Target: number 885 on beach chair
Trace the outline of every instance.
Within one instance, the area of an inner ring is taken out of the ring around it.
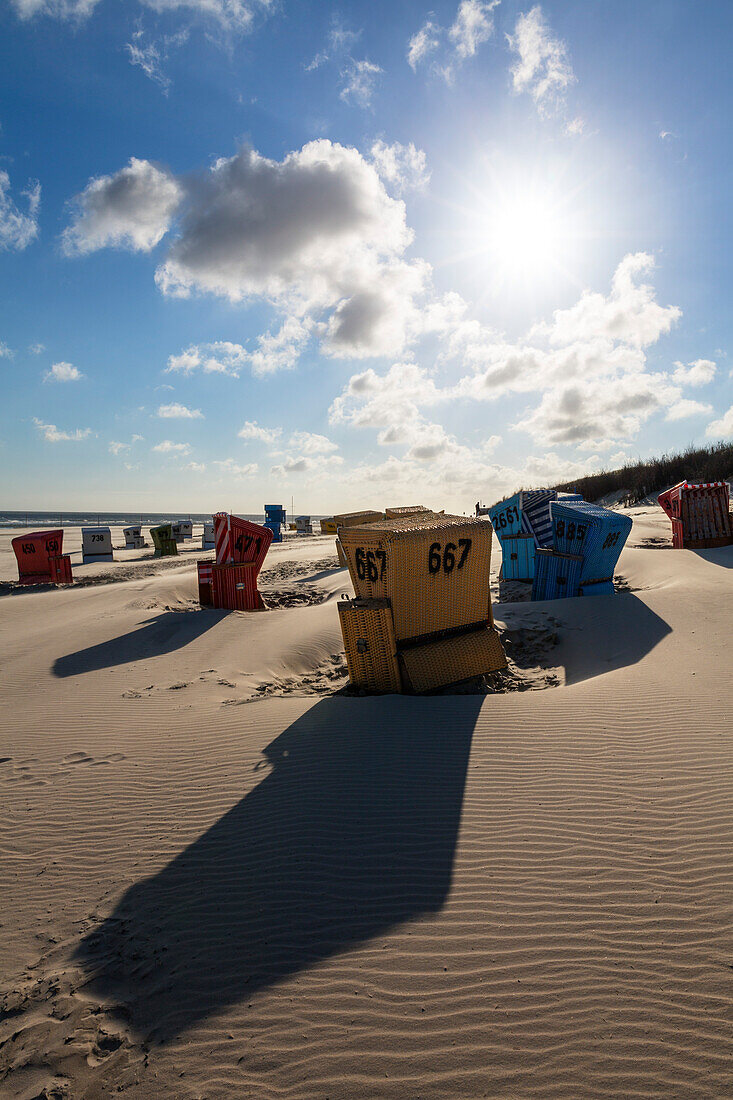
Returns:
[[[355,686],[373,690],[401,690],[424,691],[506,667],[504,653],[492,619],[489,583],[492,530],[490,524],[471,518],[423,513],[361,526],[341,528],[339,533],[357,598],[353,601],[340,601],[339,610],[350,676]]]

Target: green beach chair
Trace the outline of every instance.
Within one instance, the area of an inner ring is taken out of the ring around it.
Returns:
[[[179,554],[177,545],[172,533],[172,524],[168,523],[151,528],[150,532],[155,549],[154,553],[154,557],[159,557]]]

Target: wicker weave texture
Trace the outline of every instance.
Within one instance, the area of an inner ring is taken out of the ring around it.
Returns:
[[[384,513],[372,510],[363,510],[350,513],[338,514],[333,517],[337,527],[344,526],[356,526],[383,520],[385,518]]]
[[[421,506],[402,506],[400,507],[386,508],[384,514],[386,519],[395,519],[406,516],[417,515],[425,513],[430,514],[431,510]]]
[[[475,631],[408,649],[400,653],[409,684],[413,691],[420,692],[432,690],[476,676],[506,668],[506,659],[498,633],[495,628],[482,627]]]
[[[340,537],[347,559],[350,575],[358,596],[364,598],[388,598],[391,602],[396,638],[400,642],[437,632],[484,622],[492,623],[489,582],[492,529],[490,524],[474,518],[429,514],[387,520],[361,527],[341,528]]]
[[[391,609],[387,599],[358,599],[349,601],[341,600],[337,602],[350,680],[355,687],[373,691],[399,693],[402,689]]]

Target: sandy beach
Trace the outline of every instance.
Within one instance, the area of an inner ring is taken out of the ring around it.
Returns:
[[[631,508],[635,527],[616,569],[617,595],[530,604],[522,587],[499,584],[497,544],[492,554],[494,612],[511,663],[501,691],[421,697],[349,695],[336,601],[353,590],[329,536],[291,537],[271,548],[259,579],[270,611],[248,614],[199,609],[194,561],[206,555],[186,544],[178,559],[152,560],[152,549],[115,552],[115,563],[81,566],[79,530],[63,534],[78,583],[73,588],[18,591],[8,529],[0,537],[0,1096],[23,1098],[240,1098],[304,1100],[437,1100],[441,1098],[665,1097],[718,1100],[733,1093],[733,902],[730,855],[733,844],[733,741],[730,640],[733,605],[733,548],[672,552],[668,521],[659,507]]]

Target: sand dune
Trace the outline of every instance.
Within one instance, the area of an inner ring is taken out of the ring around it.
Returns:
[[[0,598],[0,973],[0,1095],[10,1097],[315,1098],[722,1097],[733,1093],[733,947],[730,854],[733,837],[733,731],[730,720],[730,628],[733,603],[733,550],[658,552],[669,531],[660,509],[641,508],[619,565],[616,597],[495,604],[518,688],[490,694],[357,698],[337,693],[346,683],[336,601],[351,585],[333,559],[333,539],[290,540],[269,553],[261,587],[280,603],[267,613],[245,615],[198,609],[194,563],[115,562],[92,586],[12,593]],[[14,578],[5,539],[0,537],[0,580]]]

